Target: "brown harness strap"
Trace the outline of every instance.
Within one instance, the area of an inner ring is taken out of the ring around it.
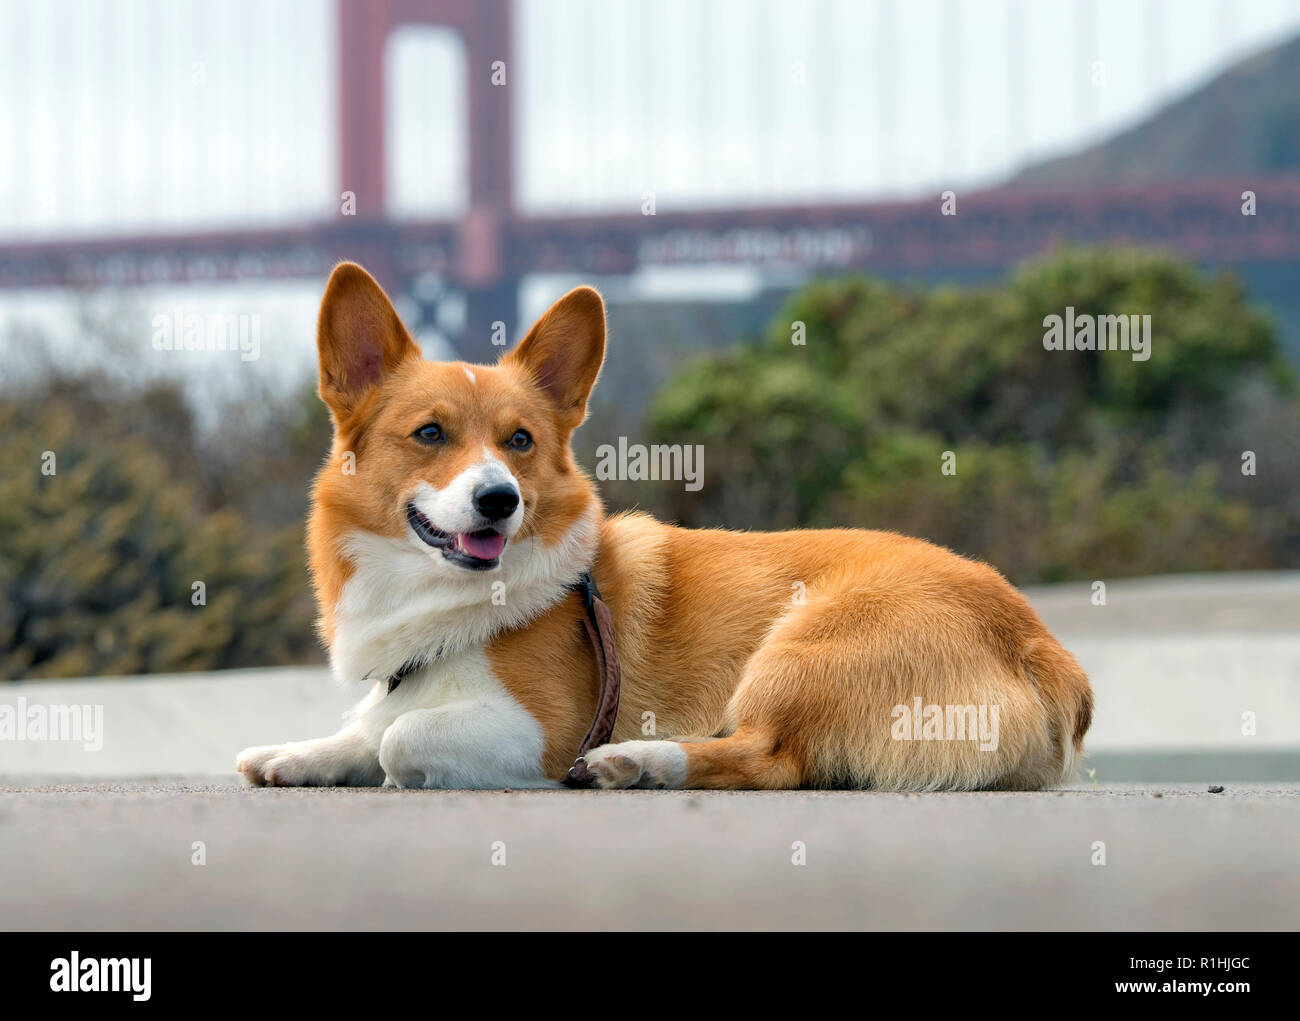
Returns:
[[[610,741],[618,715],[621,691],[621,668],[615,642],[612,617],[607,606],[603,601],[590,573],[585,573],[571,588],[582,596],[586,613],[583,622],[595,659],[600,680],[600,687],[594,719],[578,750],[578,755],[562,782],[571,787],[587,787],[594,785],[595,777],[587,767],[584,756],[591,750]]]
[[[589,571],[585,573],[569,588],[582,596],[586,613],[583,623],[595,659],[600,680],[600,687],[594,719],[578,750],[578,755],[563,781],[568,787],[591,787],[596,779],[586,765],[584,757],[587,752],[610,741],[618,715],[621,691],[621,668],[616,646],[612,617]],[[387,691],[390,695],[417,664],[407,663],[389,678]]]

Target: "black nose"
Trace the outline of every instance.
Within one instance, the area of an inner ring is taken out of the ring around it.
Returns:
[[[493,522],[510,517],[519,505],[520,499],[518,491],[511,484],[489,483],[477,487],[472,494],[472,499],[475,510],[484,517]]]

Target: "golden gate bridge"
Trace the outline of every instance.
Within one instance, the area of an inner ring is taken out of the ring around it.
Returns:
[[[1300,261],[1300,178],[1204,181],[1052,191],[992,188],[961,195],[958,216],[942,216],[940,196],[912,201],[799,203],[611,214],[526,215],[516,208],[513,174],[514,115],[509,87],[492,83],[491,67],[514,60],[511,0],[340,0],[336,7],[339,53],[337,111],[339,180],[356,198],[355,214],[273,228],[139,233],[78,239],[48,238],[0,242],[0,289],[151,286],[250,280],[322,278],[339,259],[362,261],[393,294],[410,294],[416,279],[435,273],[466,297],[464,329],[451,339],[465,359],[492,358],[493,323],[516,330],[519,283],[529,274],[619,275],[657,266],[712,264],[791,268],[821,272],[870,271],[927,276],[952,272],[994,273],[1061,243],[1137,242],[1164,247],[1202,264],[1285,264]],[[469,194],[464,213],[449,218],[392,218],[386,211],[385,54],[391,33],[406,25],[436,26],[456,33],[466,54]],[[1267,214],[1242,216],[1242,192],[1255,192]]]

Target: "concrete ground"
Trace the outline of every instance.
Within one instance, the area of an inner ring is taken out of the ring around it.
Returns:
[[[1300,785],[1230,785],[1221,795],[1193,785],[1083,787],[1036,794],[878,794],[866,792],[473,792],[246,789],[233,784],[178,780],[51,783],[28,780],[0,785],[0,919],[6,929],[454,928],[651,929],[1300,929]],[[200,843],[207,863],[193,864]]]

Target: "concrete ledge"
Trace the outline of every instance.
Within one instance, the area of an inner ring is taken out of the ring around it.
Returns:
[[[1199,784],[1268,783],[1300,783],[1300,745],[1287,749],[1260,751],[1235,751],[1212,748],[1188,750],[1116,749],[1088,753],[1083,764],[1085,780],[1088,769],[1092,769],[1098,781],[1122,783],[1195,783]]]
[[[345,710],[361,698],[364,688],[346,692],[335,683],[326,668],[308,667],[48,682],[23,682],[0,686],[0,705],[59,705],[102,707],[103,732],[102,749],[87,751],[84,742],[34,741],[0,741],[0,776],[46,775],[76,777],[184,775],[234,776],[234,758],[244,747],[324,736],[339,729]]]
[[[1105,605],[1094,605],[1093,582],[1076,582],[1024,588],[1024,592],[1047,625],[1058,635],[1119,637],[1124,635],[1137,636],[1273,633],[1296,636],[1300,619],[1300,570],[1169,575],[1143,578],[1097,579],[1105,584]]]

